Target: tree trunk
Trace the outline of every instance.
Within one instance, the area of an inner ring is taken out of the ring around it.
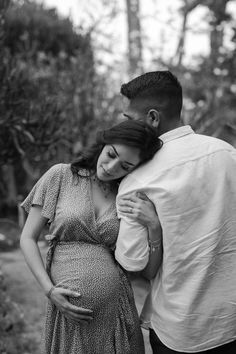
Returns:
[[[211,50],[210,54],[212,66],[213,71],[218,62],[218,58],[220,53],[220,48],[222,47],[223,43],[224,26],[222,24],[223,20],[224,22],[226,18],[226,5],[229,0],[208,0],[208,7],[212,14],[212,18],[210,23],[211,27],[210,40],[210,50]]]
[[[187,29],[187,23],[188,15],[198,6],[204,3],[204,0],[196,0],[188,1],[190,0],[185,0],[183,1],[183,5],[180,10],[180,11],[183,17],[182,20],[182,24],[180,36],[176,51],[175,58],[175,64],[176,66],[180,66],[182,65],[182,61],[184,54],[184,50],[185,40]]]
[[[6,196],[6,206],[7,204],[10,208],[11,207],[17,206],[17,189],[15,179],[14,170],[14,166],[12,165],[4,165],[2,168],[2,170],[4,182],[6,186],[7,191]]]
[[[140,16],[139,18],[140,7],[139,0],[126,0],[127,13],[128,29],[128,48],[129,68],[129,72],[132,76],[141,73],[143,68],[142,63],[142,46],[141,33]]]
[[[184,48],[186,32],[186,28],[188,13],[187,11],[184,11],[183,16],[182,27],[179,42],[177,48],[175,58],[176,56],[176,65],[178,66],[182,66],[182,61],[184,53]]]

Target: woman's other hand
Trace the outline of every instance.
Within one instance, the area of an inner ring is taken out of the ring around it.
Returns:
[[[119,201],[118,209],[123,215],[136,220],[141,224],[149,228],[155,229],[159,227],[160,225],[159,219],[157,214],[156,209],[152,201],[147,197],[145,193],[139,192],[128,194],[122,197]]]
[[[65,317],[73,321],[81,323],[86,323],[94,318],[92,317],[93,311],[89,309],[87,309],[80,307],[74,305],[69,302],[68,297],[74,297],[78,298],[82,296],[81,295],[75,291],[59,287],[54,287],[50,294],[50,299],[58,309]]]

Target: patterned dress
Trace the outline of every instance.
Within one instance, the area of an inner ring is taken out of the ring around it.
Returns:
[[[91,191],[91,182],[90,178],[77,177],[73,175],[68,164],[59,164],[54,166],[43,175],[22,204],[23,208],[28,212],[33,204],[42,206],[42,215],[49,219],[49,233],[47,237],[50,245],[47,257],[47,268],[53,283],[58,286],[77,291],[82,295],[78,298],[69,298],[70,303],[93,310],[93,319],[87,324],[76,323],[69,320],[49,301],[47,311],[43,344],[43,353],[49,354],[144,354],[143,338],[140,328],[138,316],[134,301],[132,289],[125,273],[115,261],[113,254],[119,227],[114,201],[101,217],[96,218]],[[82,170],[82,173],[87,174],[87,170]]]

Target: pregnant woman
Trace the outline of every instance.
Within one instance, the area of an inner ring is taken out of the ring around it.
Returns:
[[[143,340],[133,296],[132,289],[126,274],[115,260],[113,253],[119,228],[115,202],[119,181],[128,173],[152,157],[161,146],[161,142],[152,128],[143,122],[126,121],[98,134],[95,144],[82,152],[75,163],[55,165],[44,174],[21,205],[29,214],[21,236],[21,247],[28,265],[48,298],[49,297],[43,341],[43,354],[144,354]],[[45,224],[49,224],[49,248],[45,269],[37,243],[40,234]],[[147,209],[147,214],[153,207],[151,203]]]

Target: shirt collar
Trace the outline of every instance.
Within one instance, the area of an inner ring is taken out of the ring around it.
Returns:
[[[158,137],[164,142],[162,143],[166,143],[172,140],[174,140],[182,137],[186,135],[193,134],[195,133],[189,125],[184,125],[186,126],[182,126],[167,132]]]

